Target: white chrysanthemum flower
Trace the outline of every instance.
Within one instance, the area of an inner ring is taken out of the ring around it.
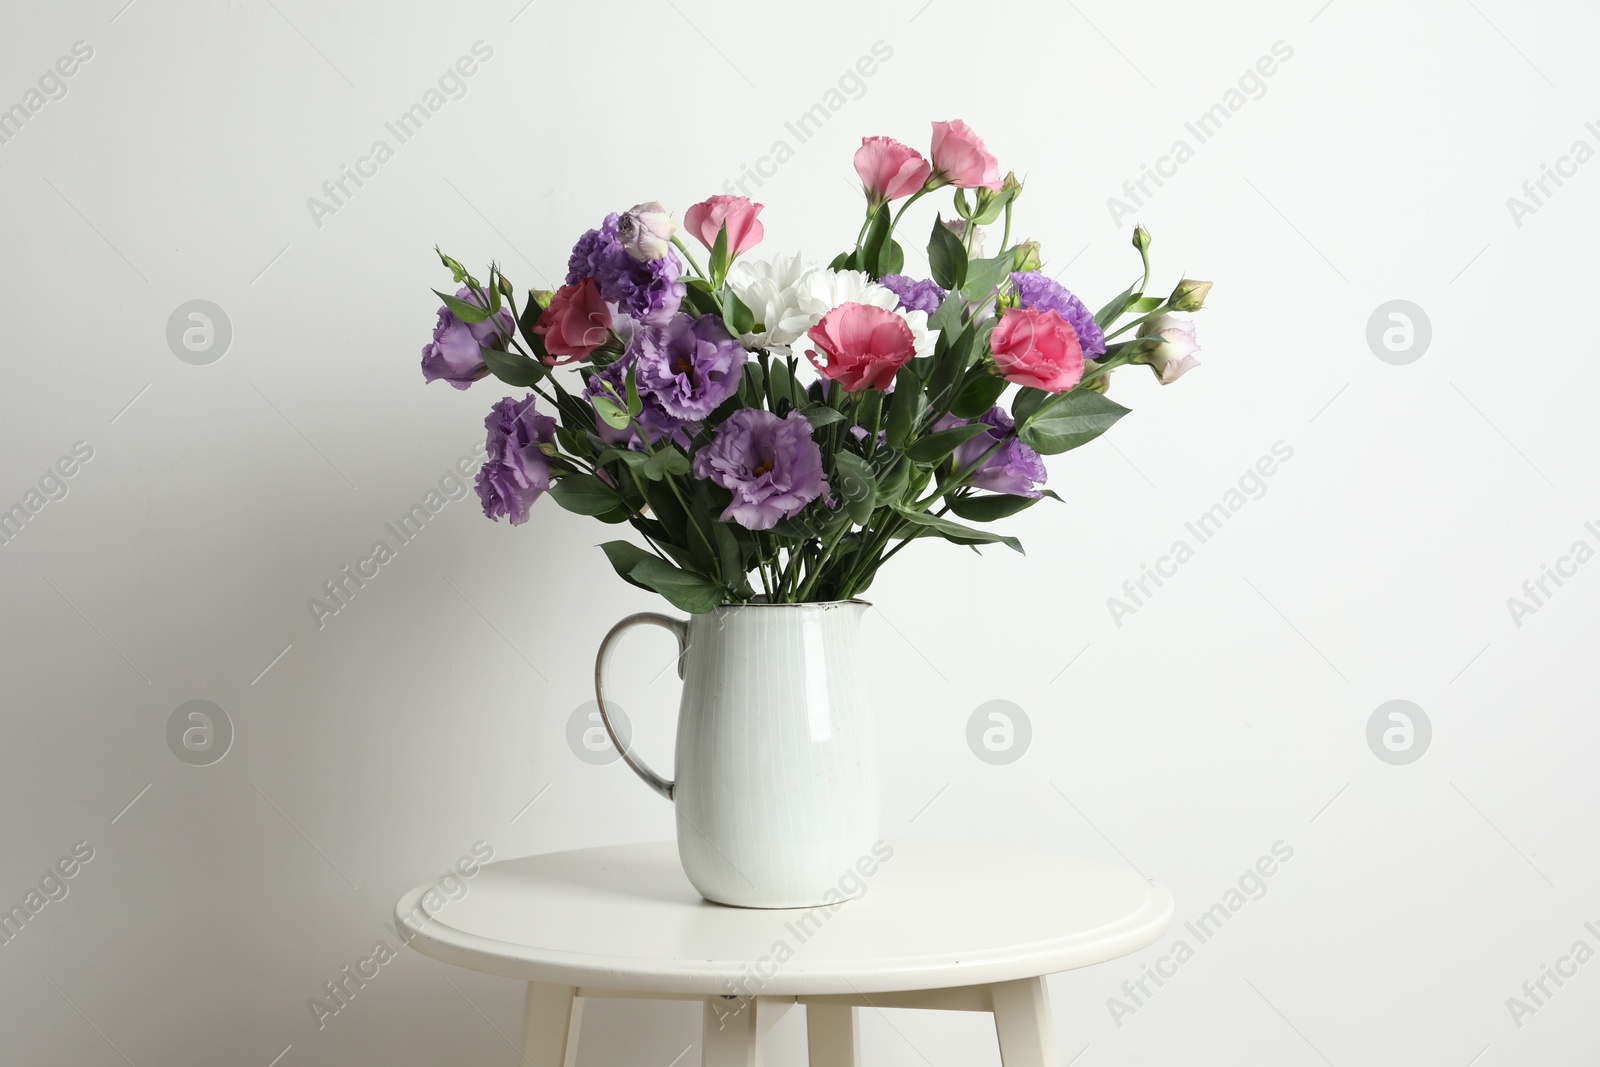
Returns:
[[[899,298],[892,290],[872,280],[862,271],[834,271],[827,268],[814,268],[800,277],[795,286],[798,296],[798,306],[807,317],[806,330],[815,325],[832,310],[848,302],[878,307],[893,312],[906,322],[913,338],[915,354],[919,357],[933,354],[939,331],[928,329],[928,314],[919,310],[899,309]],[[803,334],[794,343],[794,351],[800,355],[814,346]]]
[[[740,258],[729,269],[725,283],[752,311],[758,329],[741,336],[740,341],[748,347],[784,347],[801,338],[814,322],[801,309],[797,283],[807,271],[799,252],[789,256],[780,255],[769,261]]]

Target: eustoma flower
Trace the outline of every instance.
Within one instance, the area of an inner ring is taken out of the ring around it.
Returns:
[[[900,309],[920,311],[931,316],[935,312],[946,297],[945,291],[933,280],[917,280],[901,274],[885,274],[877,280],[879,284],[891,290],[897,296]]]
[[[663,258],[671,252],[670,240],[676,229],[676,224],[658,201],[637,205],[618,219],[617,228],[618,240],[630,257],[640,263]]]
[[[1140,338],[1159,337],[1160,341],[1151,352],[1135,357],[1135,362],[1149,363],[1162,385],[1171,383],[1199,364],[1192,354],[1200,350],[1192,320],[1171,314],[1163,314],[1145,324],[1139,331]]]
[[[827,313],[807,334],[826,358],[826,362],[819,362],[814,351],[806,354],[825,380],[838,381],[846,392],[857,392],[866,389],[884,390],[892,383],[898,370],[915,355],[914,337],[902,317],[889,310],[859,303],[845,303]]]
[[[495,405],[485,420],[487,457],[476,478],[476,487],[486,516],[496,520],[506,515],[513,526],[526,522],[531,504],[549,487],[550,463],[538,446],[554,441],[555,420],[535,411],[534,397],[531,393],[521,401],[507,396]]]
[[[997,160],[989,152],[981,138],[959,119],[945,122],[934,122],[931,151],[933,172],[935,179],[960,188],[982,188],[1000,190],[1002,183]]]
[[[1059,313],[1028,308],[1013,308],[1005,311],[990,337],[990,346],[996,368],[1010,382],[1051,392],[1067,391],[1077,384],[1083,374],[1083,350],[1074,329]]]
[[[765,205],[753,203],[748,197],[716,195],[687,209],[684,216],[684,227],[709,249],[714,247],[720,228],[727,226],[727,253],[730,259],[739,256],[760,242],[764,235],[764,227],[757,217]]]
[[[1021,307],[1055,311],[1061,315],[1073,329],[1078,338],[1085,358],[1096,358],[1105,352],[1104,336],[1093,315],[1081,300],[1053,279],[1037,271],[1023,273],[1011,273],[1010,278]]]
[[[668,413],[654,396],[640,393],[642,408],[627,427],[615,428],[606,423],[595,414],[595,432],[606,444],[637,450],[666,438],[686,449],[690,446],[693,433],[698,432],[698,426]],[[634,354],[630,351],[589,378],[585,388],[585,395],[591,398],[603,396],[626,403],[626,372],[635,366]]]
[[[811,425],[804,415],[791,411],[786,418],[761,409],[745,408],[736,411],[718,427],[715,438],[694,456],[693,473],[729,491],[733,497],[720,516],[721,521],[732,521],[752,530],[770,530],[780,519],[792,517],[827,492],[820,449],[813,438]]]
[[[717,316],[678,316],[665,326],[644,327],[630,340],[629,349],[636,359],[636,385],[641,395],[649,394],[669,414],[680,419],[704,419],[737,390],[748,354],[727,332]]]
[[[863,183],[863,188],[871,210],[875,210],[884,203],[909,196],[922,188],[931,173],[931,165],[921,154],[894,139],[882,136],[864,138],[854,157],[854,166]]]
[[[567,281],[569,286],[592,278],[603,300],[633,319],[650,324],[665,324],[678,310],[687,289],[681,279],[683,268],[676,254],[669,250],[659,258],[641,261],[631,254],[619,234],[620,216],[613,214],[606,216],[601,227],[588,231],[579,239],[569,258]]]
[[[964,484],[993,492],[1036,499],[1042,496],[1040,488],[1047,480],[1046,466],[1038,453],[1013,435],[1014,420],[1003,408],[995,406],[978,418],[978,422],[991,428],[959,446],[952,454],[953,469],[959,472],[977,465],[966,477]],[[935,424],[934,430],[943,430],[969,424],[967,420],[946,416]],[[1003,441],[999,448],[984,458],[996,444]]]
[[[568,363],[587,357],[608,339],[612,324],[611,314],[593,278],[584,278],[557,291],[533,328],[533,332],[541,337],[549,356],[547,362],[554,364]]]
[[[422,349],[421,365],[425,381],[443,380],[462,390],[489,373],[479,346],[502,350],[506,347],[505,337],[512,334],[514,323],[508,310],[503,308],[492,316],[476,323],[465,323],[446,307],[440,306],[432,341]],[[467,287],[463,287],[455,294],[458,299],[484,307],[484,300]]]

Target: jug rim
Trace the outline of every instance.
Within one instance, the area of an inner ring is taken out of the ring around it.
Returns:
[[[871,602],[858,598],[850,598],[841,600],[788,602],[769,603],[765,601],[755,600],[745,602],[720,604],[711,610],[716,611],[750,608],[775,609],[816,608],[826,608],[853,605],[863,607],[872,607]]]

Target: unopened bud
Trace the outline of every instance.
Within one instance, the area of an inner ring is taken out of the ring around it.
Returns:
[[[1132,242],[1134,247],[1142,253],[1148,249],[1152,241],[1151,236],[1147,230],[1141,225],[1137,225],[1134,231]]]
[[[1213,282],[1184,279],[1178,283],[1169,298],[1169,304],[1173,309],[1188,312],[1198,311],[1204,306],[1204,302],[1212,287]]]
[[[1027,272],[1039,270],[1042,264],[1040,244],[1036,241],[1028,240],[1018,245],[1015,251],[1015,270],[1019,272]]]

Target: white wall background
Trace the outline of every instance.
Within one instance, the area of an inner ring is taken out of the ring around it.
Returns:
[[[396,897],[486,841],[498,856],[671,836],[671,812],[621,767],[584,764],[564,740],[599,637],[618,616],[653,603],[609,574],[593,526],[546,503],[516,531],[455,502],[321,630],[305,603],[469,450],[500,387],[424,388],[416,361],[432,323],[435,241],[475,266],[497,256],[524,287],[558,276],[572,239],[606,212],[654,197],[681,212],[785,139],[797,152],[762,188],[768,247],[828,256],[850,240],[859,208],[849,155],[865,133],[924,143],[929,119],[963,116],[1029,184],[1018,217],[1068,284],[1097,304],[1127,281],[1135,257],[1105,204],[1281,40],[1294,55],[1140,210],[1164,275],[1215,278],[1200,370],[1170,389],[1128,370],[1113,390],[1135,413],[1103,441],[1054,461],[1051,482],[1070,502],[1017,518],[1029,556],[926,545],[872,590],[889,835],[1010,841],[1134,864],[1198,917],[1280,840],[1294,856],[1159,992],[1117,1021],[1107,1001],[1171,946],[1052,980],[1063,1057],[1083,1066],[1241,1063],[1560,1067],[1600,1062],[1600,963],[1590,962],[1518,1021],[1506,1001],[1600,927],[1595,702],[1600,563],[1586,564],[1518,627],[1506,601],[1600,524],[1591,318],[1600,162],[1588,162],[1517,226],[1505,201],[1581,141],[1600,149],[1594,5],[1493,0],[957,4],[949,0],[761,6],[714,0],[628,4],[101,0],[80,4],[8,3],[0,20],[0,107],[17,102],[80,40],[94,53],[0,150],[6,384],[0,394],[0,503],[10,506],[81,440],[94,455],[1,551],[0,904],[18,903],[77,841],[94,856],[0,953],[0,1023],[7,1064],[513,1064],[521,989],[404,952],[320,1030],[306,1001],[373,948]],[[1114,626],[1105,603],[1280,440],[1294,458],[1137,613]],[[340,209],[316,226],[305,204],[480,39],[493,58]],[[699,1037],[692,1007],[606,1002],[588,1014],[584,1063],[666,1065]],[[992,1033],[979,1017],[865,1013],[866,1053],[880,1065],[997,1063]],[[196,698],[220,705],[237,735],[221,763],[186,766],[165,741],[173,709]],[[967,718],[990,699],[1016,702],[1034,730],[1024,759],[991,767],[967,748]],[[1392,698],[1424,708],[1434,736],[1420,761],[1390,766],[1367,747],[1367,719]],[[193,298],[220,305],[234,334],[221,360],[191,366],[167,346],[168,316]],[[1392,366],[1368,348],[1368,317],[1395,298],[1425,309],[1433,341],[1418,361]],[[879,40],[894,53],[804,146],[785,130]],[[665,763],[676,681],[622,688],[646,753]],[[776,1063],[799,1063],[800,1026],[780,1032]],[[641,661],[664,662],[667,637],[637,638]]]

